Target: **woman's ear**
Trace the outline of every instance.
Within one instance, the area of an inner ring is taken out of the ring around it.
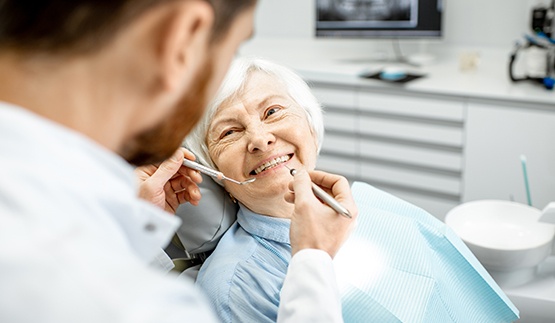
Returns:
[[[157,59],[159,63],[159,75],[162,82],[163,89],[172,91],[178,88],[188,87],[201,68],[208,57],[214,14],[212,7],[205,1],[193,0],[191,1],[177,1],[170,4],[169,9],[160,25],[157,36],[159,40],[158,46]]]
[[[311,126],[311,134],[313,138],[315,150],[316,151],[316,155],[319,155],[319,140],[315,130],[314,131],[314,127]]]

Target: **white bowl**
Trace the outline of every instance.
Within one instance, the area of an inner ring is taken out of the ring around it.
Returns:
[[[528,282],[534,278],[536,267],[548,257],[551,251],[552,241],[555,234],[555,225],[537,222],[542,212],[535,208],[520,203],[498,200],[481,200],[463,204],[454,208],[446,215],[445,222],[460,237],[497,282],[501,287],[513,287]]]

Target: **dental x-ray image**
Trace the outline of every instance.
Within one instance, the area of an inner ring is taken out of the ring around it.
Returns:
[[[336,22],[350,22],[354,26],[370,26],[377,27],[381,26],[386,27],[404,28],[417,26],[418,20],[418,0],[317,0],[317,10],[318,22],[326,24]]]

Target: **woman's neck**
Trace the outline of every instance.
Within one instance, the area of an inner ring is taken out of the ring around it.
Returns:
[[[292,214],[294,210],[294,204],[289,203],[285,201],[283,197],[279,198],[275,198],[270,201],[263,200],[258,200],[254,203],[249,204],[241,202],[242,204],[250,210],[258,214],[279,218],[291,218]]]

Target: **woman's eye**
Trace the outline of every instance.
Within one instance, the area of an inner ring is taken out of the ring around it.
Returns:
[[[234,133],[234,130],[230,129],[228,130],[223,132],[221,136],[221,138],[227,137],[228,136]]]
[[[278,107],[273,107],[269,109],[266,112],[266,117],[268,117],[279,111],[281,109]]]

